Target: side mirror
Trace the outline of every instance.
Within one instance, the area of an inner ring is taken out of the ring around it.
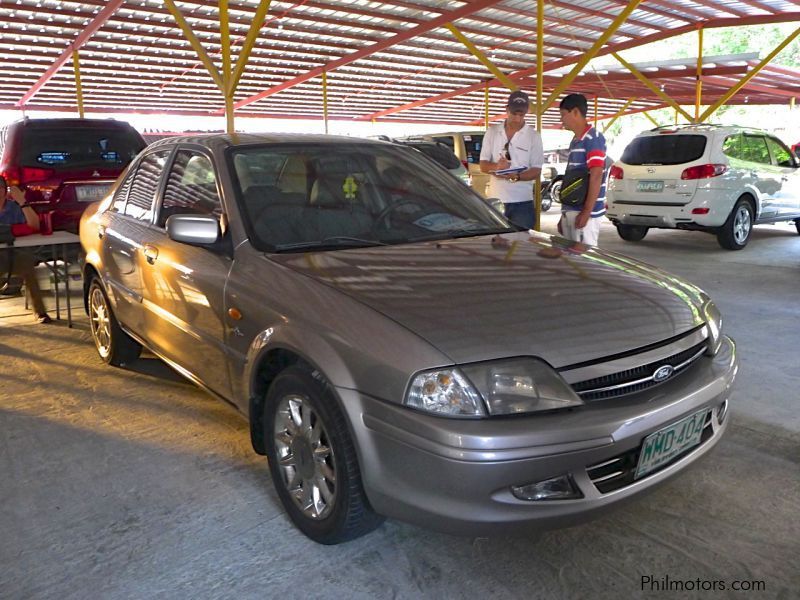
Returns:
[[[175,241],[188,244],[201,246],[215,244],[220,238],[220,225],[218,220],[212,216],[198,215],[179,214],[170,216],[166,222],[166,229],[168,237]]]

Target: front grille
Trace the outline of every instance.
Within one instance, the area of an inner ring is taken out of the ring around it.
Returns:
[[[686,368],[703,355],[706,349],[706,341],[702,341],[696,345],[672,356],[627,370],[571,384],[573,388],[583,400],[601,400],[620,396],[645,390],[664,382],[653,380],[654,372],[661,367],[668,365],[672,366],[675,373],[664,381],[667,381]]]
[[[642,444],[635,448],[611,458],[587,467],[587,474],[598,490],[603,494],[620,489],[633,483],[639,456],[642,448]],[[676,456],[670,461],[647,474],[645,478],[656,473],[667,467],[703,445],[713,434],[712,419],[713,411],[709,411],[705,421],[699,444],[688,449]]]

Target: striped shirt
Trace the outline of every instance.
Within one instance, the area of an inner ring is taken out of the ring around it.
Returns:
[[[580,138],[573,138],[569,148],[567,170],[575,169],[586,170],[596,167],[605,167],[606,151],[606,142],[604,136],[594,128],[589,126]],[[605,215],[605,206],[607,171],[604,170],[602,176],[602,184],[591,214],[592,219]],[[580,211],[583,207],[562,205],[562,210]]]

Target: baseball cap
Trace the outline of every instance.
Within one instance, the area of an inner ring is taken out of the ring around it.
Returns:
[[[511,111],[520,110],[524,110],[528,112],[530,105],[530,100],[528,95],[522,91],[518,90],[512,92],[509,96],[507,105],[507,109]]]

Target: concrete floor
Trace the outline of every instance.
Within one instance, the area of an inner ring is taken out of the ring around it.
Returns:
[[[146,357],[127,370],[105,367],[96,356],[84,315],[75,327],[34,325],[15,300],[0,300],[0,366],[0,597],[6,599],[57,598],[639,598],[800,598],[800,376],[797,372],[800,311],[800,238],[792,226],[759,226],[744,252],[723,252],[711,236],[691,232],[653,231],[641,244],[627,244],[605,223],[600,244],[669,269],[706,288],[724,312],[726,331],[738,341],[742,364],[732,401],[732,423],[728,434],[711,455],[677,479],[611,515],[582,526],[521,538],[460,538],[435,533],[391,520],[365,538],[332,548],[315,545],[293,528],[281,509],[262,458],[251,452],[246,424],[231,408],[186,383],[160,361]],[[764,581],[764,592],[696,591],[667,593],[641,583],[646,576],[663,584],[665,577],[708,588],[713,582]],[[557,216],[551,212],[543,217],[544,229],[553,232]]]

